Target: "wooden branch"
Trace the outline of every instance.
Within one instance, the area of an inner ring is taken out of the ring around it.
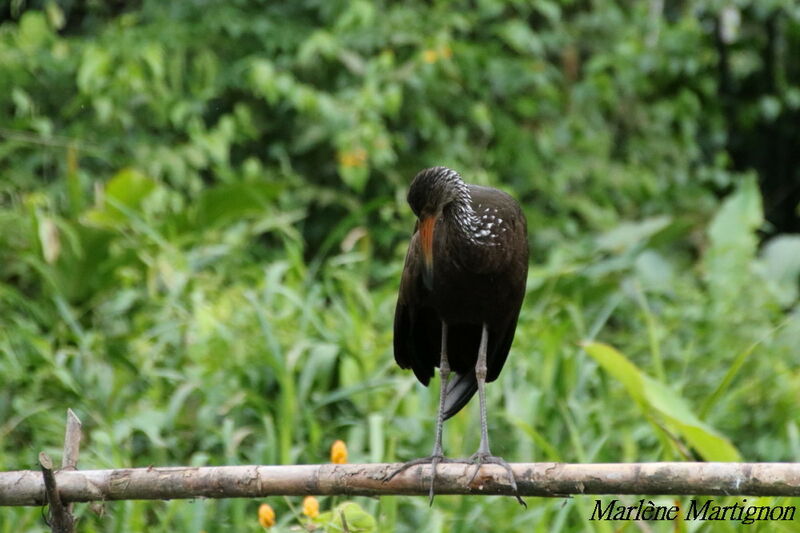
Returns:
[[[68,511],[65,508],[60,497],[59,490],[56,480],[53,473],[53,464],[51,459],[42,451],[39,455],[39,460],[42,475],[40,478],[44,486],[44,493],[46,497],[46,502],[49,507],[49,518],[48,523],[54,533],[74,533],[74,520]]]
[[[74,471],[59,471],[56,476],[62,501],[131,500],[155,499],[261,497],[277,495],[427,495],[431,471],[430,465],[414,466],[385,483],[384,478],[397,468],[399,464],[325,464],[321,465],[264,466],[177,467]],[[582,464],[544,463],[522,463],[512,464],[521,495],[563,497],[573,494],[700,495],[751,495],[800,496],[800,463],[680,463]],[[439,464],[436,482],[436,494],[512,495],[505,470],[498,465],[484,465],[470,484],[475,465],[461,463]],[[37,506],[45,503],[45,486],[40,473],[33,471],[0,472],[0,506]]]

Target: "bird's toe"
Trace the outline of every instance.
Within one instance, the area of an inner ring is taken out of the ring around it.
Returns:
[[[468,484],[472,484],[479,471],[481,466],[485,464],[496,464],[502,466],[507,472],[510,484],[512,488],[516,499],[523,507],[527,508],[527,505],[524,500],[520,496],[514,473],[509,463],[499,456],[494,456],[489,453],[479,451],[472,455],[468,460],[477,466]]]

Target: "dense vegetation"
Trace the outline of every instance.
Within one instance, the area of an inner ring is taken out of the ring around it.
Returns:
[[[558,0],[394,3],[359,0],[122,2],[11,0],[0,11],[0,469],[33,468],[40,449],[59,455],[65,407],[75,408],[85,425],[80,467],[325,462],[334,439],[346,441],[351,462],[406,459],[429,453],[437,395],[393,365],[391,324],[397,283],[413,218],[403,198],[410,179],[419,168],[442,163],[458,169],[468,181],[505,188],[521,200],[529,220],[532,267],[516,340],[505,371],[489,391],[493,450],[512,461],[604,461],[703,460],[800,461],[800,299],[800,213],[800,7],[792,0],[641,2]],[[526,511],[509,498],[439,497],[431,509],[424,498],[355,499],[385,531],[614,531],[615,525],[588,521],[593,499],[531,500]],[[256,501],[115,502],[101,518],[78,505],[82,531],[259,531]],[[477,405],[472,405],[445,427],[445,450],[451,457],[471,454],[478,443]],[[0,532],[41,531],[40,509],[2,510]],[[275,499],[279,528],[296,525],[299,499]],[[695,531],[699,523],[654,525],[657,530]]]

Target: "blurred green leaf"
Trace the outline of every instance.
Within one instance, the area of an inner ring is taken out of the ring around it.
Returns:
[[[724,253],[728,248],[748,248],[755,243],[753,232],[758,229],[763,222],[763,215],[761,195],[755,178],[750,176],[742,182],[736,191],[725,200],[709,226],[709,235],[712,245],[712,251],[716,249]]]
[[[787,306],[796,301],[800,292],[800,235],[782,235],[772,239],[766,243],[761,252],[761,259],[765,266],[767,278],[775,288],[776,296],[782,305]]]
[[[209,188],[201,192],[195,209],[193,218],[197,228],[212,227],[256,215],[264,215],[275,209],[273,202],[284,188],[282,185],[273,183],[232,183]]]
[[[742,286],[755,282],[754,275],[755,271],[753,261],[756,255],[757,245],[756,231],[763,223],[762,199],[755,177],[748,176],[734,193],[727,197],[710,223],[708,231],[710,245],[704,255],[705,276],[713,294],[713,304],[710,311],[719,315],[727,315],[731,319],[741,314],[742,305],[751,305],[742,301]]]
[[[666,386],[643,373],[621,353],[609,345],[597,342],[584,342],[581,347],[607,372],[623,384],[631,398],[635,400],[645,412],[653,412],[688,442],[707,461],[741,461],[741,457],[735,447],[724,437],[715,430],[698,419],[694,414],[686,401]]]
[[[79,88],[86,93],[90,93],[105,85],[107,77],[111,68],[111,58],[107,51],[97,46],[89,46],[85,48],[81,61],[76,80]]]
[[[326,533],[341,533],[345,531],[349,531],[355,533],[371,533],[378,530],[375,518],[356,503],[348,501],[340,504],[330,511],[320,514],[313,522],[322,525]]]
[[[644,242],[655,234],[667,227],[671,221],[671,217],[667,216],[660,216],[636,222],[623,222],[619,224],[613,229],[601,235],[597,239],[597,244],[600,249],[616,252],[618,253],[632,248]]]
[[[45,12],[51,27],[56,30],[61,30],[65,23],[64,11],[58,5],[55,1],[51,0],[45,6]]]
[[[527,53],[533,55],[539,55],[544,51],[540,40],[528,25],[521,20],[512,20],[503,24],[500,30],[500,34],[506,43],[520,53]]]
[[[28,11],[20,18],[17,40],[18,45],[23,49],[30,52],[46,44],[51,39],[51,32],[47,22],[46,16],[41,12],[35,11]]]
[[[84,219],[87,223],[95,226],[112,228],[124,223],[128,220],[128,211],[139,212],[145,200],[157,187],[156,182],[135,169],[129,168],[120,171],[107,183],[99,206],[88,210],[84,215]]]

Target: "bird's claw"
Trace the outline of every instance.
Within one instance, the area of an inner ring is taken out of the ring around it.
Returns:
[[[444,463],[448,463],[459,462],[448,458],[447,458],[442,455],[432,455],[430,456],[411,460],[405,463],[396,469],[390,474],[384,477],[383,481],[386,483],[402,472],[414,466],[426,464],[431,464],[432,469],[429,493],[429,504],[432,505],[434,498],[434,486],[436,475],[436,469],[439,464]]]
[[[521,498],[513,471],[510,465],[505,460],[500,457],[483,452],[477,452],[470,457],[468,461],[476,465],[475,470],[468,484],[472,484],[483,464],[496,464],[502,466],[507,472],[510,480],[510,484],[514,492],[515,499],[524,507],[527,508],[525,501]]]

